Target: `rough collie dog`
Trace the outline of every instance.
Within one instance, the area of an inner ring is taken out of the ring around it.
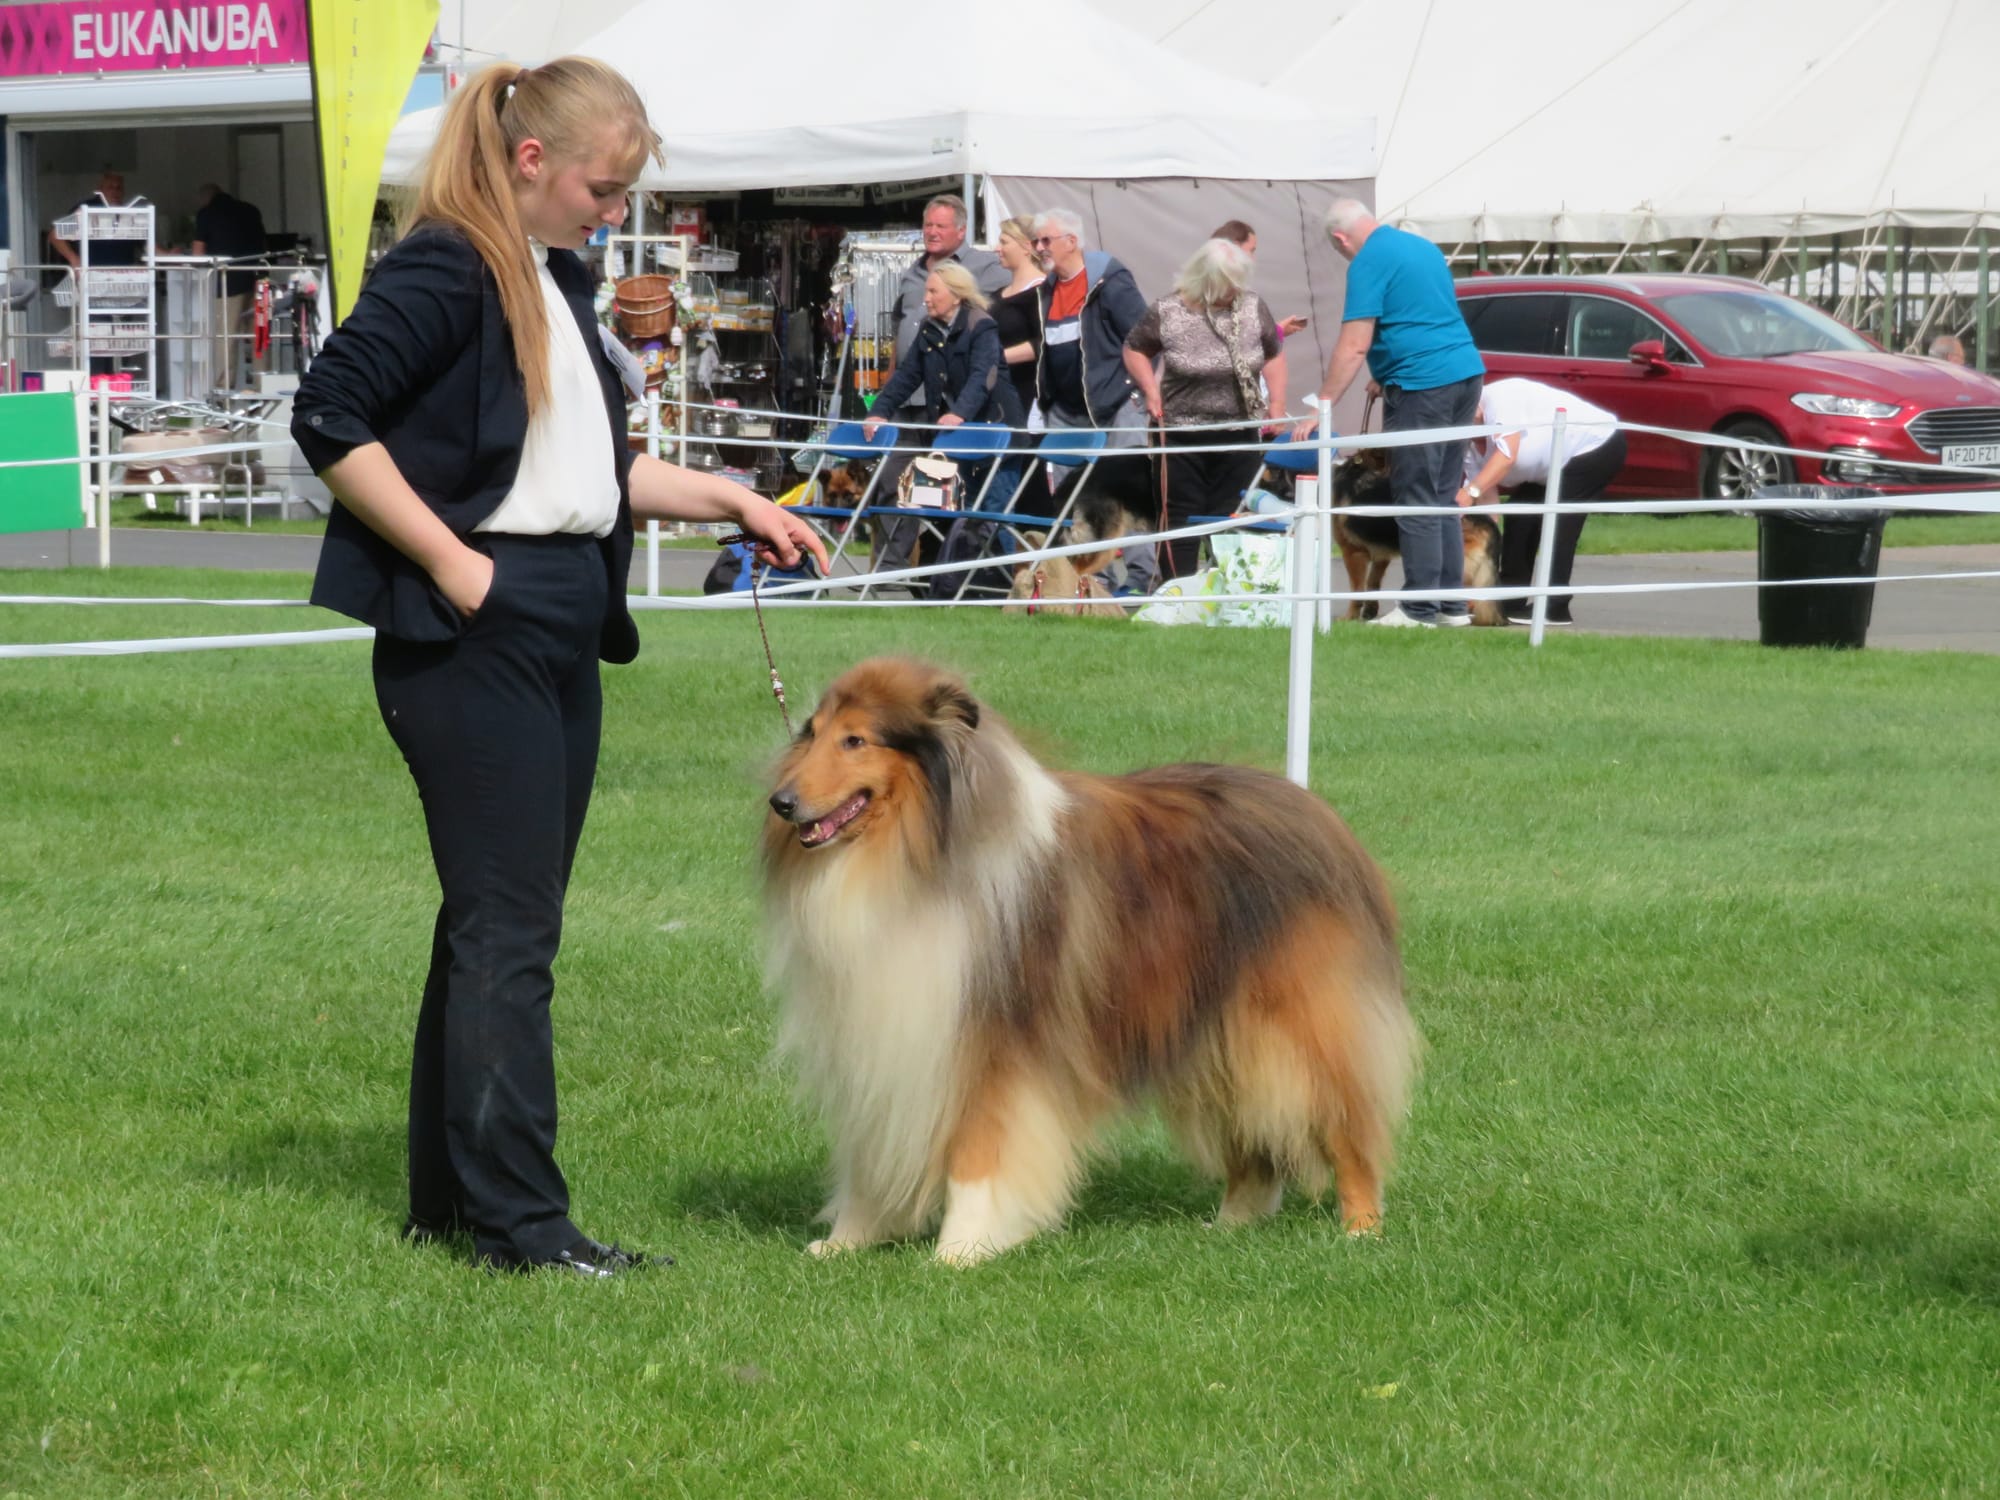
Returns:
[[[832,684],[778,765],[763,839],[769,978],[782,1003],[781,1039],[832,1136],[831,1232],[808,1248],[821,1256],[938,1228],[936,1257],[959,1266],[980,1262],[1061,1221],[1098,1128],[1119,1108],[1154,1098],[1190,1159],[1225,1185],[1217,1223],[1240,1224],[1277,1212],[1288,1180],[1318,1196],[1331,1176],[1349,1233],[1374,1232],[1418,1043],[1404,1006],[1395,913],[1382,873],[1328,805],[1281,778],[1248,769],[1186,764],[1109,777],[1044,770],[954,676],[916,660],[874,659]]]
[[[1379,590],[1389,562],[1400,556],[1400,535],[1392,517],[1335,515],[1334,533],[1353,592]],[[1338,464],[1333,479],[1336,506],[1392,504],[1385,450],[1367,449]],[[1485,514],[1461,517],[1464,547],[1464,585],[1472,589],[1497,586],[1500,538],[1498,525]],[[1506,623],[1500,601],[1480,600],[1469,603],[1474,625],[1502,627]],[[1350,601],[1345,619],[1373,618],[1378,611],[1375,602]]]

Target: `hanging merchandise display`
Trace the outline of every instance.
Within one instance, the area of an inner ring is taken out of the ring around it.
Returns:
[[[601,285],[596,305],[600,320],[641,367],[649,399],[632,404],[630,442],[686,465],[722,473],[773,498],[790,490],[813,468],[814,454],[802,446],[840,421],[861,418],[895,367],[897,304],[907,273],[924,249],[918,225],[929,194],[960,186],[954,178],[834,191],[741,191],[700,199],[636,194],[622,232],[604,235],[587,251]]]

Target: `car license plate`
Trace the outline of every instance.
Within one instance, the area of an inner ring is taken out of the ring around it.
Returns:
[[[1954,466],[1962,465],[1979,466],[2000,465],[2000,443],[1945,446],[1942,450],[1941,458],[1942,464]]]

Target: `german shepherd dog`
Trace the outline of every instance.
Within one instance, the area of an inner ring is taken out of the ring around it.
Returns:
[[[1347,571],[1351,592],[1378,591],[1389,563],[1400,556],[1400,536],[1393,517],[1335,515],[1334,536]],[[1334,504],[1384,506],[1392,504],[1385,449],[1362,449],[1336,466],[1334,477]],[[1497,585],[1500,529],[1489,516],[1468,514],[1461,518],[1464,546],[1464,586],[1483,589]],[[1506,624],[1500,601],[1482,600],[1470,602],[1473,623],[1483,626],[1500,626]],[[1375,618],[1379,611],[1375,601],[1350,601],[1345,619]]]
[[[937,1229],[936,1258],[961,1267],[987,1259],[1061,1222],[1100,1128],[1122,1109],[1156,1100],[1187,1156],[1225,1184],[1217,1223],[1246,1224],[1277,1212],[1288,1180],[1316,1195],[1332,1180],[1348,1233],[1373,1233],[1419,1043],[1405,1006],[1396,917],[1384,874],[1328,804],[1274,774],[1218,765],[1176,765],[1113,777],[1046,770],[958,678],[923,662],[885,657],[860,663],[831,685],[776,766],[762,841],[768,978],[782,1005],[781,1038],[832,1138],[831,1230],[808,1248],[819,1257]]]

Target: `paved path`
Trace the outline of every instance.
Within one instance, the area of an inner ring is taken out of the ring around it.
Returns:
[[[1877,585],[1868,642],[1871,647],[1914,650],[1947,649],[2000,654],[2000,577],[1959,581]],[[1579,597],[1574,608],[1582,629],[1615,634],[1670,635],[1753,640],[1757,638],[1757,592],[1753,587],[1711,591]],[[137,528],[112,531],[112,556],[118,566],[201,567],[310,572],[318,555],[318,538],[295,535]],[[1577,561],[1578,584],[1607,584],[1695,580],[1754,580],[1754,552],[1586,556]],[[0,536],[0,568],[95,566],[96,534],[79,531]],[[2000,571],[2000,545],[1893,549],[1884,553],[1881,575]],[[661,549],[661,585],[667,592],[696,590],[715,555],[708,549]],[[632,589],[644,591],[644,549],[634,558]]]
[[[1947,649],[2000,654],[2000,577],[1954,581],[1877,583],[1867,643],[1872,647],[1918,650]],[[1757,591],[1754,587],[1707,591],[1578,597],[1573,608],[1582,629],[1620,634],[1679,635],[1751,640],[1758,639]],[[1587,556],[1578,558],[1573,581],[1583,585],[1678,581],[1755,580],[1755,552]],[[1879,573],[1884,581],[1898,575],[2000,571],[2000,545],[1896,548],[1883,553]]]

